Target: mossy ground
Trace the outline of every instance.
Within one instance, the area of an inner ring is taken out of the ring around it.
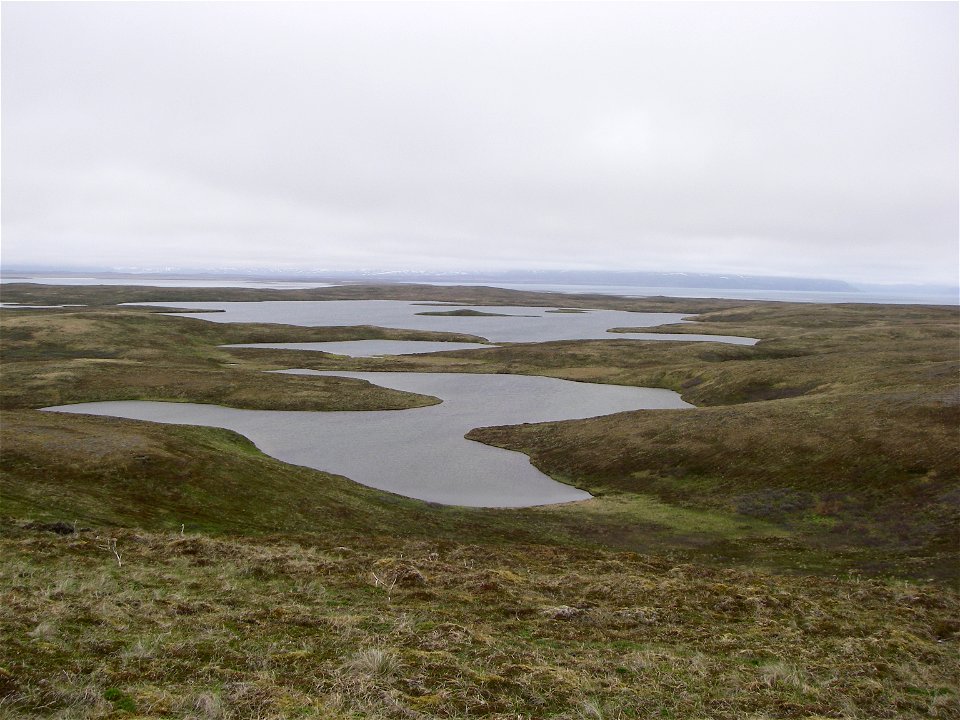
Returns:
[[[299,299],[370,297],[705,313],[694,330],[764,338],[755,348],[620,339],[507,346],[474,351],[380,359],[353,359],[316,353],[218,348],[224,343],[379,338],[438,339],[436,334],[377,329],[223,325],[112,305],[129,300],[284,299],[275,291],[97,288],[4,287],[4,301],[90,304],[88,308],[2,311],[2,458],[0,462],[0,713],[16,717],[408,717],[587,718],[960,717],[957,691],[958,605],[958,318],[956,309],[559,297],[472,288],[332,288],[292,293]],[[354,381],[274,375],[263,369],[295,368],[508,372],[675,388],[701,410],[627,413],[600,419],[476,430],[470,437],[527,452],[540,469],[598,495],[587,503],[512,511],[438,507],[364,488],[343,478],[277,462],[229,431],[36,412],[42,405],[107,399],[170,399],[281,409],[364,409],[411,406],[435,401]],[[62,537],[41,523],[67,521]]]

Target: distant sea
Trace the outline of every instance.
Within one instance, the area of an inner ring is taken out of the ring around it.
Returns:
[[[880,291],[847,292],[754,290],[747,289],[670,287],[647,287],[616,285],[591,285],[516,283],[478,283],[433,282],[425,284],[444,286],[466,285],[475,286],[488,286],[537,292],[553,292],[573,294],[597,294],[636,297],[660,296],[690,298],[712,298],[746,300],[761,300],[791,302],[826,303],[911,304],[940,305],[960,305],[960,292],[938,292],[927,294],[893,288]]]
[[[570,294],[596,294],[641,297],[661,296],[689,298],[711,298],[792,302],[831,303],[960,305],[960,292],[942,289],[924,293],[913,288],[881,287],[874,286],[859,292],[715,288],[655,287],[623,285],[524,283],[474,282],[436,282],[418,281],[414,283],[441,286],[485,286],[536,292],[550,292]],[[342,283],[336,283],[248,278],[178,278],[134,276],[122,277],[13,274],[0,277],[1,284],[21,282],[56,285],[128,285],[150,287],[207,287],[273,289],[306,289],[328,287]],[[365,283],[376,282],[372,278],[357,277],[352,283]]]

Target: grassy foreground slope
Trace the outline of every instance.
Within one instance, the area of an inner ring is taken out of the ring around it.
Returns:
[[[0,625],[4,638],[0,684],[5,708],[17,717],[378,718],[840,718],[957,717],[955,597],[915,585],[762,574],[676,563],[663,558],[524,543],[495,548],[460,542],[373,537],[345,544],[338,537],[239,537],[102,529],[63,536],[7,526],[0,541]],[[122,567],[108,547],[117,547]]]
[[[14,717],[647,718],[959,717],[957,658],[960,603],[951,583],[957,568],[957,314],[952,309],[692,301],[597,299],[580,305],[704,312],[695,330],[765,338],[756,348],[613,340],[525,345],[390,359],[350,359],[320,354],[217,348],[222,343],[403,337],[434,340],[426,334],[378,329],[221,325],[110,305],[118,299],[198,299],[190,289],[144,298],[142,288],[26,288],[33,303],[84,302],[88,308],[0,312],[3,383],[0,394],[0,713]],[[633,413],[592,420],[477,430],[470,436],[528,452],[541,469],[599,495],[589,503],[509,512],[437,507],[364,488],[343,478],[274,461],[229,431],[36,412],[50,403],[127,398],[192,400],[248,407],[333,409],[413,406],[434,400],[345,380],[269,375],[261,370],[294,367],[527,373],[678,389],[701,410]],[[435,301],[478,302],[483,290],[386,288],[369,292]],[[489,302],[571,305],[570,300],[492,291]],[[4,301],[29,299],[4,289]]]

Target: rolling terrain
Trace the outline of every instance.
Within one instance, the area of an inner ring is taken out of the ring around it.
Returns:
[[[958,309],[948,307],[802,304],[541,294],[482,288],[351,286],[299,291],[5,285],[4,302],[84,305],[42,310],[1,310],[0,463],[0,711],[16,717],[330,717],[335,718],[958,717],[957,673],[960,549]],[[236,434],[221,430],[36,412],[52,404],[123,399],[193,401],[256,409],[359,410],[417,407],[437,400],[347,379],[265,373],[290,366],[313,369],[515,373],[677,390],[697,411],[634,412],[567,422],[475,429],[467,437],[528,454],[540,470],[597,496],[586,503],[508,511],[435,506],[368,489],[340,477],[275,461]],[[761,337],[756,347],[621,339],[525,344],[389,358],[349,358],[304,351],[221,348],[232,343],[384,339],[476,341],[476,336],[393,330],[225,324],[171,317],[121,301],[398,298],[476,304],[689,312],[698,322],[661,330]]]

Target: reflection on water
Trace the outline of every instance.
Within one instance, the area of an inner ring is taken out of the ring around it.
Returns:
[[[334,375],[364,379],[381,386],[439,397],[442,404],[407,410],[360,412],[302,412],[239,410],[210,405],[134,401],[93,403],[53,407],[45,410],[227,428],[250,438],[262,451],[283,461],[340,474],[368,486],[436,503],[484,507],[521,507],[589,499],[590,494],[553,480],[536,470],[525,455],[469,441],[462,436],[475,427],[582,418],[638,409],[682,409],[691,407],[673,391],[582,383],[540,377],[446,373],[375,373],[290,370],[281,372],[305,375]]]

